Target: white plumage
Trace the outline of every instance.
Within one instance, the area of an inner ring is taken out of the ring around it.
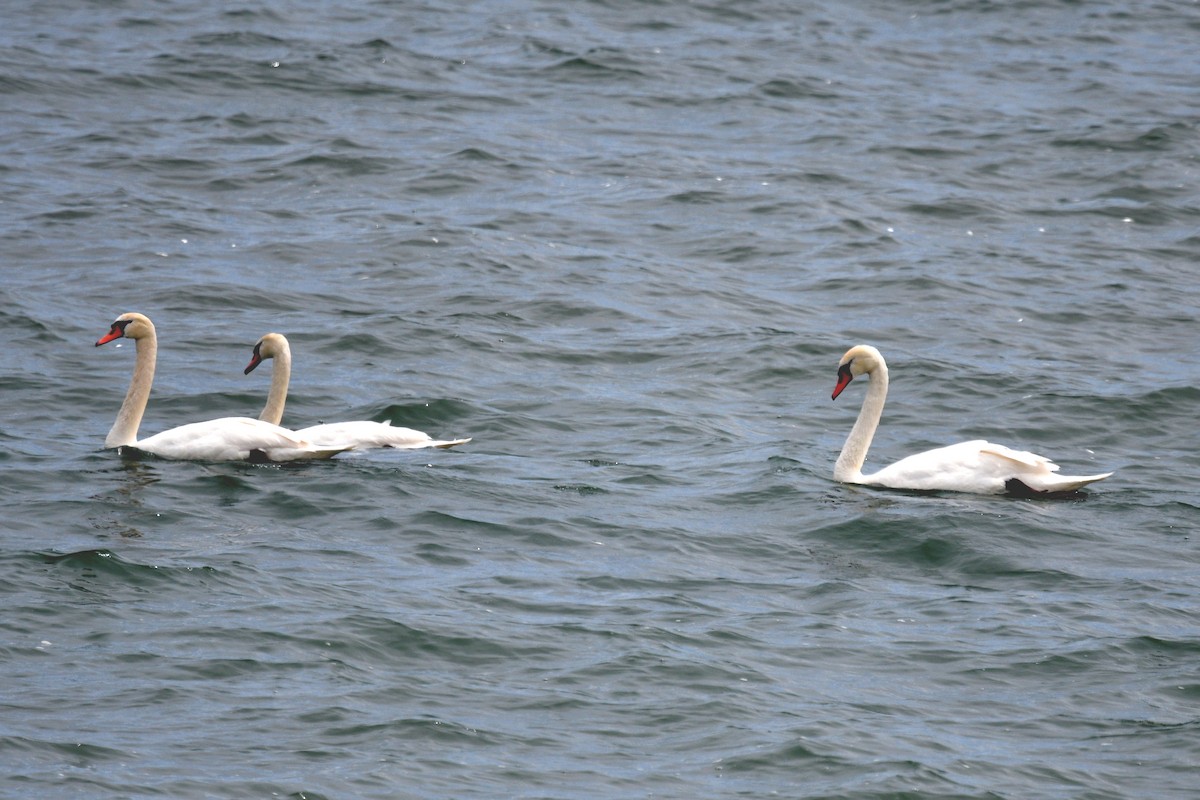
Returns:
[[[850,349],[839,362],[838,380],[832,395],[835,399],[856,376],[869,375],[869,386],[860,413],[835,465],[834,478],[840,482],[901,489],[955,491],[983,494],[1040,494],[1073,492],[1088,484],[1108,477],[1111,473],[1083,476],[1058,475],[1059,467],[1046,457],[981,440],[963,442],[909,456],[872,474],[863,474],[862,469],[871,442],[879,424],[887,394],[889,378],[887,366],[879,350],[867,345],[859,345]]]
[[[383,422],[360,420],[315,425],[298,430],[297,434],[318,442],[333,441],[350,444],[356,450],[387,447],[409,449],[434,447],[447,448],[467,443],[471,439],[435,440],[424,432]],[[260,416],[261,420],[278,424],[282,419],[290,379],[291,365],[290,344],[284,335],[277,333],[267,333],[255,344],[251,359],[244,371],[247,375],[266,359],[273,359],[272,380],[267,402]]]
[[[126,397],[104,444],[110,448],[132,448],[168,459],[218,461],[246,460],[259,461],[287,461],[328,458],[349,448],[345,443],[315,445],[301,436],[278,425],[243,417],[229,417],[188,424],[139,440],[137,434],[147,404],[156,366],[157,341],[155,328],[148,317],[135,313],[126,313],[118,317],[107,334],[96,342],[96,347],[122,337],[135,341],[136,356],[134,372]]]

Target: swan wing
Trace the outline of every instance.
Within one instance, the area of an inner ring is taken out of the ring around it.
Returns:
[[[1027,491],[1037,493],[1074,491],[1089,483],[1108,477],[1111,473],[1087,476],[1068,476],[1056,474],[1059,467],[1047,458],[1027,451],[1020,451],[982,440],[973,440],[927,451],[910,456],[864,478],[865,483],[893,488],[932,491],[957,491],[981,494],[1002,494],[1020,490],[1011,482],[1015,480]]]
[[[182,460],[226,461],[249,460],[287,461],[328,458],[349,448],[348,443],[330,444],[314,444],[286,428],[259,420],[242,417],[228,417],[189,424],[170,429],[135,443],[136,448],[163,458]]]
[[[1024,494],[1026,489],[1036,493],[1051,493],[1076,491],[1090,483],[1109,477],[1113,472],[1084,476],[1058,475],[1059,466],[1048,458],[1031,452],[1015,450],[1002,445],[984,442],[981,448],[981,457],[998,459],[1002,463],[1007,462],[1013,466],[1008,470],[1001,470],[1011,473],[1006,481],[1006,492]],[[1011,481],[1017,481],[1019,485],[1014,485]]]
[[[984,441],[980,441],[980,448],[981,457],[994,457],[1007,460],[1016,465],[1015,469],[1024,469],[1055,472],[1060,468],[1048,458],[1026,451],[1020,451],[1001,445]]]
[[[333,442],[350,444],[356,450],[388,447],[402,449],[412,449],[433,447],[446,448],[466,443],[471,439],[435,440],[426,433],[406,427],[393,426],[388,422],[378,422],[362,420],[315,425],[296,431],[297,435],[314,442]]]
[[[1004,474],[1013,468],[1013,463],[1005,465],[1001,459],[983,456],[983,447],[989,443],[979,440],[938,448],[911,455],[871,475],[863,476],[866,483],[894,488],[927,491],[959,491],[984,494],[999,494],[1005,491]]]

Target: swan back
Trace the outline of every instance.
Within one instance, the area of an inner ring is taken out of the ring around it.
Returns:
[[[1055,494],[1074,492],[1090,483],[1106,478],[1113,473],[1093,475],[1058,475],[1059,466],[1046,457],[1031,452],[1015,450],[1002,445],[982,440],[972,440],[911,455],[857,481],[862,484],[921,491],[956,491],[980,494],[1015,494],[1022,495]]]
[[[427,448],[449,448],[469,442],[470,438],[447,440],[436,440],[424,432],[405,427],[392,426],[390,421],[379,422],[366,420],[359,420],[315,425],[295,431],[297,435],[313,442],[351,442],[354,450],[378,448],[412,449]]]
[[[160,457],[177,460],[228,461],[246,460],[279,462],[327,458],[352,448],[352,444],[333,442],[329,438],[318,444],[302,435],[273,424],[245,417],[226,417],[176,427],[134,443],[133,447]]]

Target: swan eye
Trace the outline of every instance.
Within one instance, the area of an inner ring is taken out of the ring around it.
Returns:
[[[116,334],[124,337],[126,329],[133,320],[116,320],[113,324],[109,335]]]

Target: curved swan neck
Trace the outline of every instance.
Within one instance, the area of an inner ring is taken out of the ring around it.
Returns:
[[[869,386],[857,419],[844,445],[835,465],[834,478],[841,482],[856,483],[862,480],[862,468],[868,451],[880,421],[888,389],[889,379],[886,364],[880,363],[869,375]]]
[[[290,347],[285,344],[272,358],[272,379],[267,402],[258,419],[278,425],[281,424],[290,379],[291,361]]]
[[[105,446],[111,448],[136,444],[138,431],[148,402],[155,372],[157,345],[155,331],[151,325],[149,333],[134,340],[136,355],[133,375],[126,396],[118,413],[116,419],[105,440]]]

